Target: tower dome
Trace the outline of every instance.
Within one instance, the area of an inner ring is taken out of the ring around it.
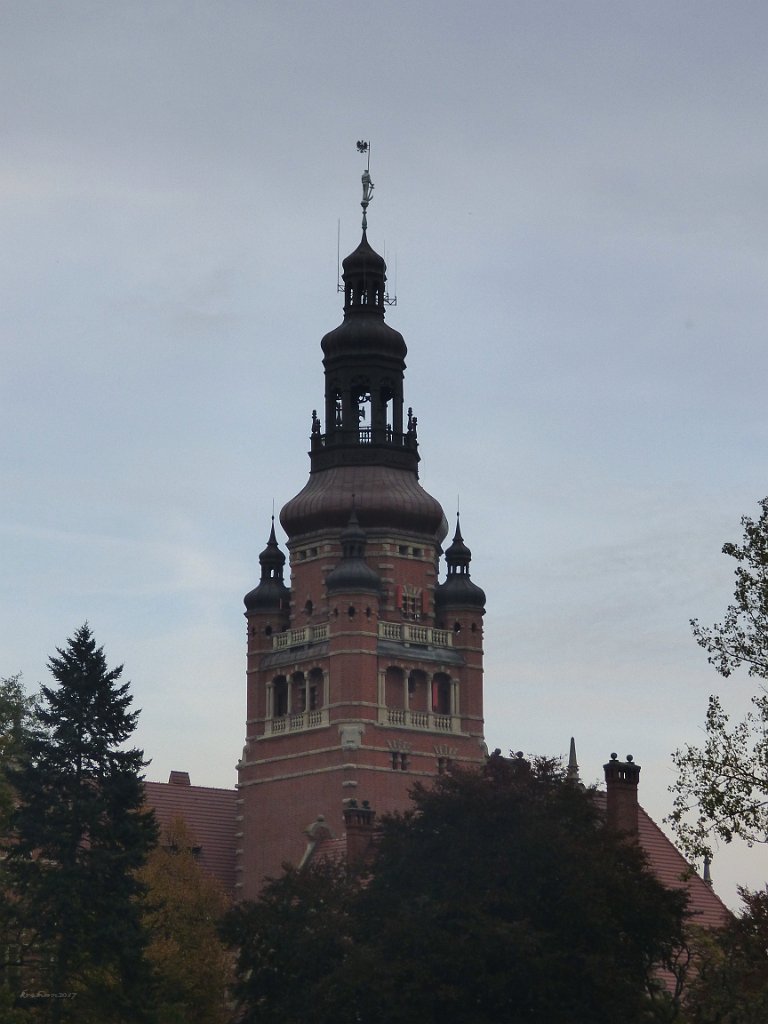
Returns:
[[[365,530],[386,528],[427,535],[441,544],[448,532],[448,526],[441,504],[420,485],[415,474],[386,465],[370,466],[341,465],[311,474],[304,488],[284,506],[280,514],[281,524],[289,538],[327,528],[342,529],[348,523],[350,496],[355,495],[358,520]]]

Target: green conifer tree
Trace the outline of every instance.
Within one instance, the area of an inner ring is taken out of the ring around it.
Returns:
[[[139,712],[130,710],[129,684],[119,684],[122,668],[108,669],[102,647],[98,648],[86,623],[48,663],[58,687],[43,686],[26,755],[11,777],[18,801],[7,855],[19,916],[35,934],[35,960],[26,977],[37,980],[39,1013],[44,1020],[135,1024],[148,1018],[151,998],[139,901],[142,886],[135,874],[156,842],[157,830],[153,813],[144,810],[143,751],[125,746],[135,728]]]

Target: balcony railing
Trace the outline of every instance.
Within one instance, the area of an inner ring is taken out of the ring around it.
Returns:
[[[293,713],[265,720],[265,735],[278,735],[303,731],[328,725],[329,719],[327,708],[300,713]]]
[[[378,638],[423,646],[442,647],[453,647],[453,633],[449,630],[443,630],[411,623],[378,622]],[[273,650],[283,650],[327,640],[329,635],[329,625],[324,624],[293,629],[273,635],[272,640]]]
[[[460,721],[458,717],[430,712],[414,711],[409,709],[395,708],[386,708],[380,710],[379,720],[381,724],[404,728],[449,733],[459,731]]]
[[[320,625],[304,627],[290,630],[274,635],[272,639],[273,645],[273,650],[281,650],[325,640],[328,636],[328,623]]]
[[[426,646],[443,647],[451,647],[453,643],[453,633],[449,630],[444,630],[408,623],[379,622],[378,629],[379,638]]]
[[[390,425],[384,427],[359,427],[351,429],[345,429],[339,425],[333,431],[323,434],[314,432],[311,437],[311,444],[313,449],[353,444],[370,445],[384,445],[397,448],[415,448],[417,443],[416,431],[412,429],[405,432],[394,431]]]

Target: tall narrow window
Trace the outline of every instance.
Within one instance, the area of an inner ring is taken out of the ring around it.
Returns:
[[[303,672],[295,672],[292,677],[292,711],[299,713],[303,713],[306,709],[306,682]]]
[[[437,714],[444,715],[449,715],[451,712],[451,685],[449,677],[444,673],[437,673],[432,680],[432,711]]]
[[[426,674],[420,670],[412,670],[409,675],[408,683],[409,697],[409,706],[412,712],[428,712],[427,679]]]
[[[284,717],[288,712],[288,683],[285,676],[278,676],[273,681],[273,717]]]
[[[386,704],[388,708],[404,709],[406,705],[404,685],[405,679],[403,670],[397,667],[391,666],[386,669],[385,684]]]
[[[308,679],[308,711],[314,711],[320,709],[323,705],[323,674],[321,669],[315,668],[310,671]]]

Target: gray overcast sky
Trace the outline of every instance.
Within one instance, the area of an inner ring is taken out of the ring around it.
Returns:
[[[271,514],[305,484],[311,411],[322,406],[321,336],[342,319],[336,284],[337,219],[343,256],[360,240],[358,138],[372,139],[370,241],[386,255],[399,303],[387,316],[409,343],[406,399],[419,417],[423,483],[452,517],[460,495],[464,536],[473,551],[473,578],[487,591],[486,715],[489,746],[563,755],[575,734],[584,779],[595,782],[611,750],[641,763],[641,800],[658,819],[670,810],[671,750],[700,738],[708,693],[720,689],[731,711],[742,714],[752,688],[746,678],[721,681],[691,638],[687,619],[718,620],[732,593],[730,560],[718,552],[766,492],[766,426],[768,9],[763,2],[575,2],[385,3],[0,1],[0,327],[3,353],[0,674],[22,671],[30,688],[46,678],[46,658],[87,618],[112,664],[122,662],[142,713],[139,737],[155,780],[186,768],[198,784],[230,786],[244,736],[245,657],[242,595],[254,585]],[[765,882],[765,853],[759,849],[718,854],[713,870],[725,898],[734,902],[734,881]]]

